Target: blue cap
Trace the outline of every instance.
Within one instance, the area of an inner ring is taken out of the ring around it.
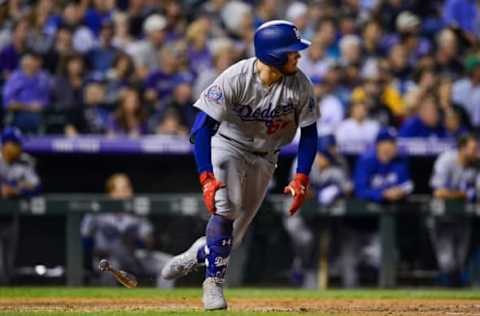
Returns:
[[[14,127],[8,127],[3,130],[3,131],[1,135],[1,143],[4,144],[8,142],[12,142],[17,144],[22,145],[22,134],[20,130],[18,128]]]
[[[390,141],[395,142],[397,138],[397,131],[392,127],[385,127],[387,128],[382,128],[377,135],[376,140],[377,145],[379,142],[386,141]]]

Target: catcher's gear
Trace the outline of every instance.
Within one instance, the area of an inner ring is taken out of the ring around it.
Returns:
[[[290,216],[295,214],[298,210],[303,204],[305,199],[305,195],[309,182],[309,177],[306,175],[301,173],[297,173],[295,177],[289,184],[289,185],[284,188],[284,193],[291,193],[293,200],[292,204],[289,210]]]
[[[305,49],[310,46],[310,42],[301,38],[295,25],[289,21],[279,20],[274,20],[262,24],[256,31],[254,37],[255,56],[264,63],[278,68],[282,67],[287,61],[289,52],[296,52]]]
[[[217,180],[212,172],[206,171],[200,174],[200,184],[202,185],[203,197],[204,202],[210,214],[214,214],[216,212],[215,201],[215,195],[216,191],[225,186],[223,182]]]

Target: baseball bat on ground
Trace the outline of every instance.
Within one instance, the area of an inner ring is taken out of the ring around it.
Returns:
[[[117,280],[119,282],[123,285],[128,288],[136,288],[138,283],[136,279],[133,275],[121,270],[118,270],[112,267],[109,261],[105,259],[102,259],[99,263],[98,267],[100,271],[105,272],[110,272]]]

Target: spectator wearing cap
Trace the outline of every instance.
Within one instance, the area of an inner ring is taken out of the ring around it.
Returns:
[[[418,113],[404,122],[400,130],[399,135],[406,138],[443,138],[447,137],[447,132],[443,124],[439,110],[437,106],[437,102],[434,96],[430,95],[425,97],[420,101]]]
[[[368,109],[365,103],[359,102],[354,102],[350,105],[349,114],[350,112],[349,118],[340,123],[335,133],[337,143],[342,148],[347,148],[352,145],[359,146],[354,148],[367,148],[374,143],[381,125],[376,121],[368,118]]]
[[[430,181],[434,197],[440,200],[462,200],[471,203],[478,201],[478,194],[480,175],[478,165],[478,138],[472,134],[465,134],[458,139],[457,148],[443,153],[435,160],[432,176]],[[465,267],[465,263],[470,245],[471,223],[466,217],[442,217],[435,216],[428,219],[427,223],[440,271],[439,285],[455,286],[466,285],[466,280],[462,277]]]
[[[310,184],[306,194],[308,199],[312,199],[317,201],[320,206],[327,207],[332,206],[341,199],[349,195],[352,191],[352,183],[348,175],[348,171],[342,168],[337,162],[335,157],[332,153],[327,139],[324,139],[318,143],[317,151],[310,175]],[[284,216],[283,221],[284,226],[292,242],[294,256],[291,269],[291,280],[295,285],[299,285],[303,288],[318,288],[317,280],[318,279],[315,267],[315,261],[316,243],[315,234],[302,216]],[[291,168],[292,176],[294,176],[297,165],[297,159],[295,159]]]
[[[2,73],[2,79],[7,79],[11,72],[12,72],[18,68],[21,57],[21,55],[26,52],[27,48],[27,38],[29,30],[29,22],[25,19],[21,19],[15,23],[13,30],[13,35],[10,44],[2,49],[0,53],[0,70]]]
[[[91,71],[95,73],[104,78],[107,71],[111,68],[113,64],[120,52],[117,48],[113,46],[112,42],[114,33],[113,24],[107,20],[103,24],[100,30],[99,35],[99,45],[90,50],[87,54],[87,58]]]
[[[420,57],[427,55],[431,49],[431,45],[429,40],[420,36],[420,32],[421,22],[420,18],[416,15],[408,11],[404,11],[400,14],[399,14],[396,20],[396,28],[398,35],[396,35],[398,43],[400,43],[405,47],[409,57],[408,59],[410,64],[414,65]]]
[[[7,122],[11,125],[18,127],[25,133],[39,133],[42,123],[41,116],[41,112],[49,102],[50,82],[49,76],[41,68],[41,57],[33,53],[27,53],[22,57],[21,64],[21,68],[15,71],[9,78],[3,88],[3,100],[5,109],[7,112]]]
[[[137,137],[147,133],[147,113],[141,101],[139,92],[133,88],[128,88],[123,91],[119,106],[115,112],[110,115],[107,121],[107,133],[112,136],[124,135],[130,137]]]
[[[474,55],[466,58],[464,66],[468,75],[465,77],[454,82],[452,89],[452,100],[464,108],[469,114],[472,124],[475,128],[479,128],[480,126],[480,58]]]
[[[374,150],[368,151],[359,158],[356,165],[354,178],[355,186],[355,191],[358,198],[369,201],[378,202],[397,202],[402,200],[413,191],[414,184],[411,180],[408,165],[405,158],[398,156],[396,140],[397,136],[396,131],[392,128],[384,128],[379,133],[376,139],[376,144]]]
[[[139,78],[146,78],[149,72],[156,70],[160,67],[160,63],[159,52],[163,46],[165,41],[167,22],[164,16],[157,14],[152,14],[144,21],[143,28],[145,39],[135,42],[134,42],[127,47],[126,52],[132,56],[137,70],[137,74]]]

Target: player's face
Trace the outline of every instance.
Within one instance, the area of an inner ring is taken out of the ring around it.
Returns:
[[[281,72],[285,75],[294,75],[297,71],[298,70],[297,67],[298,59],[300,58],[300,54],[297,52],[290,52],[292,53],[288,53],[288,56],[287,63],[282,67]]]
[[[478,155],[478,143],[476,140],[470,139],[472,140],[469,140],[463,149],[464,155],[468,162],[472,162],[475,161]]]
[[[379,160],[384,163],[387,163],[391,161],[395,158],[397,151],[396,143],[392,141],[383,141],[377,144],[377,155]]]
[[[6,142],[2,147],[2,154],[5,159],[9,162],[12,162],[18,159],[22,153],[22,149],[21,146],[15,143],[11,142]]]

